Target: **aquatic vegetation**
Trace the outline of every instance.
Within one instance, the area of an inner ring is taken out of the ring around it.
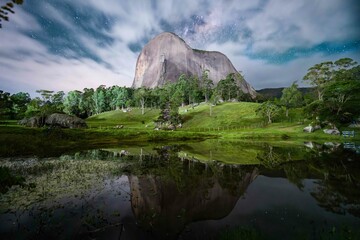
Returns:
[[[6,168],[10,169],[16,173],[21,174],[23,180],[22,185],[33,186],[29,188],[18,186],[12,186],[11,190],[1,196],[0,201],[0,211],[14,211],[26,208],[37,202],[41,202],[45,205],[52,205],[63,199],[87,195],[91,191],[96,191],[95,189],[103,187],[104,182],[112,172],[112,170],[120,167],[121,162],[112,161],[90,160],[50,159],[42,159],[30,158],[25,160],[10,161],[2,160],[1,165]]]

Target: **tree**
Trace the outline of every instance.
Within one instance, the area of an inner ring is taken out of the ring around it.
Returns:
[[[245,79],[241,71],[239,71],[235,74],[234,75],[235,81],[237,88],[236,87],[237,93],[237,100],[243,100],[247,101],[252,99],[250,94],[245,94],[242,90],[240,86],[243,86],[245,83]]]
[[[86,118],[92,115],[93,115],[94,107],[93,94],[94,96],[94,89],[92,88],[84,88],[80,99],[79,106],[80,116],[84,118]]]
[[[106,103],[106,90],[104,85],[100,85],[96,90],[92,96],[93,104],[94,102],[93,108],[94,106],[94,111],[97,115],[98,114],[102,112],[105,111]]]
[[[286,88],[284,88],[282,92],[282,96],[280,100],[281,105],[285,107],[286,111],[286,117],[288,117],[289,109],[292,108],[301,106],[302,102],[302,95],[300,91],[298,90],[298,86],[295,81],[290,87]]]
[[[110,106],[113,110],[118,109],[121,107],[123,109],[128,99],[128,93],[125,87],[124,88],[117,86],[113,86],[111,89],[111,94],[112,96],[110,100]]]
[[[148,97],[149,95],[149,90],[147,88],[143,87],[136,89],[134,94],[134,98],[139,102],[141,109],[142,116],[144,113],[145,105]]]
[[[20,5],[23,4],[24,1],[22,0],[10,0],[12,1],[8,1],[7,3],[0,7],[0,24],[0,28],[2,28],[2,23],[1,23],[4,19],[4,21],[9,21],[9,13],[13,14],[16,12],[12,9],[14,9],[14,4]]]
[[[0,90],[0,119],[5,119],[10,118],[11,113],[12,103],[10,96],[10,93]]]
[[[19,92],[20,93],[12,94],[10,98],[12,102],[12,118],[19,119],[23,118],[27,109],[27,105],[31,100],[29,93]]]
[[[208,115],[212,116],[212,109],[213,105],[215,105],[219,102],[220,98],[220,96],[217,90],[218,89],[215,89],[212,94],[209,102],[210,110],[210,114]]]
[[[358,64],[357,63],[357,62],[350,58],[342,58],[334,62],[334,65],[337,67],[338,71],[341,70],[346,70]]]
[[[80,102],[82,97],[82,93],[80,91],[74,90],[76,91],[72,91],[68,92],[68,93],[64,99],[63,105],[64,107],[64,112],[68,114],[73,115],[80,116],[81,111],[80,108]]]
[[[59,112],[63,112],[64,106],[63,104],[64,100],[65,93],[63,91],[59,91],[54,94],[53,95],[51,101],[52,99],[52,103],[54,110],[55,110]]]
[[[189,77],[187,81],[188,81],[188,91],[189,104],[197,102],[200,98],[201,93],[200,89],[200,85],[199,80],[197,76],[191,76],[193,77]]]
[[[212,91],[213,85],[214,85],[212,80],[208,77],[209,70],[204,70],[202,74],[201,83],[201,89],[205,97],[205,102],[208,102],[210,96]]]
[[[227,99],[229,102],[231,98],[236,98],[238,94],[238,89],[239,91],[237,84],[236,85],[235,74],[234,73],[228,74],[226,78],[222,80],[220,80],[217,86],[217,90],[223,100],[224,99],[228,98]]]
[[[179,78],[177,82],[175,83],[174,88],[172,91],[178,91],[181,96],[181,102],[182,106],[184,106],[186,101],[188,101],[191,90],[191,84],[189,84],[189,80],[190,80],[186,75],[182,74]],[[172,89],[171,86],[170,89]],[[172,94],[171,92],[170,94]]]
[[[315,87],[318,96],[318,100],[322,101],[323,99],[323,95],[325,84],[332,78],[334,63],[330,61],[326,62],[325,62],[318,64],[316,64],[310,68],[309,68],[307,73],[303,78],[304,81]]]
[[[40,98],[39,107],[38,111],[39,109],[38,115],[42,116],[40,117],[45,117],[45,116],[58,111],[56,108],[55,104],[53,103],[54,99],[54,91],[48,90],[44,90],[36,90],[36,92],[40,94],[41,98]],[[61,93],[58,94],[60,95],[56,97],[61,97]]]
[[[345,114],[349,115],[350,114],[354,115],[359,111],[358,108],[360,99],[359,95],[360,87],[360,66],[357,66],[350,69],[341,68],[335,72],[334,77],[331,82],[326,85],[324,90],[325,108],[327,111],[328,116],[335,117],[337,121],[341,121],[346,119],[339,119],[344,117]],[[351,99],[353,102],[352,104]]]
[[[274,117],[278,115],[280,112],[281,108],[274,103],[270,101],[267,101],[263,103],[256,109],[256,113],[261,116],[267,118],[268,122],[268,124],[271,124]]]
[[[322,82],[321,87],[321,100],[313,101],[312,102],[308,101],[304,110],[307,115],[314,117],[318,117],[322,120],[326,120],[331,122],[334,124],[338,122],[347,122],[351,121],[352,117],[360,114],[359,106],[360,98],[358,93],[360,90],[360,67],[356,62],[349,58],[343,58],[333,62],[331,73],[326,73],[327,77],[325,81]]]
[[[27,105],[27,108],[25,114],[26,117],[31,117],[36,115],[40,115],[41,113],[42,100],[38,97],[36,97],[30,101]]]

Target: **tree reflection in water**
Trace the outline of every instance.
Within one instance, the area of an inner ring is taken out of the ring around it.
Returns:
[[[1,195],[0,234],[6,238],[51,238],[64,231],[63,237],[108,238],[148,238],[153,239],[185,237],[193,238],[195,230],[186,236],[187,229],[194,224],[213,220],[217,227],[210,228],[206,225],[206,231],[214,231],[214,238],[228,228],[229,218],[250,207],[256,210],[247,217],[262,220],[262,224],[249,229],[243,226],[245,218],[230,218],[232,225],[240,224],[235,232],[248,233],[265,231],[276,220],[255,214],[265,207],[256,204],[257,200],[276,198],[276,192],[267,194],[260,192],[280,182],[271,179],[282,179],[281,184],[286,187],[284,191],[294,184],[300,191],[296,190],[296,195],[317,200],[318,212],[322,209],[334,214],[331,218],[343,221],[335,216],[351,215],[355,218],[347,219],[348,223],[359,223],[360,189],[360,162],[359,155],[338,145],[306,143],[308,147],[301,147],[294,145],[284,146],[268,143],[253,143],[249,144],[236,142],[213,147],[212,143],[193,145],[186,144],[152,147],[145,146],[126,148],[127,152],[115,149],[107,150],[90,150],[53,159],[28,159],[10,158],[1,160],[1,167],[6,167],[14,174],[25,177],[26,181],[23,185],[32,187],[13,186]],[[246,199],[242,197],[251,187],[254,192],[258,188],[262,190]],[[212,160],[221,157],[222,150],[226,156],[226,162],[236,162],[231,164]],[[283,199],[285,206],[300,207],[290,200]],[[234,164],[238,161],[250,162],[254,164]],[[295,233],[289,228],[289,236],[296,237]],[[206,145],[205,149],[195,148]],[[302,221],[313,221],[306,218]],[[194,156],[199,156],[200,161]]]

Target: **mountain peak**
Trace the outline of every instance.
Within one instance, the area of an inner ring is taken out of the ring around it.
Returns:
[[[147,43],[142,50],[137,60],[135,76],[133,84],[133,87],[141,87],[143,86],[152,88],[163,85],[167,82],[176,82],[181,74],[191,75],[195,75],[200,78],[204,70],[209,70],[209,78],[214,81],[215,86],[221,79],[225,79],[228,74],[237,72],[230,60],[223,54],[215,51],[213,52],[195,49],[192,49],[184,40],[174,33],[169,32],[165,32],[158,35]],[[244,93],[249,93],[253,96],[257,95],[255,91],[246,81],[240,87]]]

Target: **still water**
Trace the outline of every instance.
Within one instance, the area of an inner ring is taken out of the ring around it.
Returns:
[[[121,146],[77,152],[43,158],[32,156],[1,158],[0,233],[0,239],[360,239],[360,157],[358,145],[354,143],[344,144],[329,143],[319,144],[308,142],[300,144],[249,142],[225,142],[216,140],[161,145]]]

